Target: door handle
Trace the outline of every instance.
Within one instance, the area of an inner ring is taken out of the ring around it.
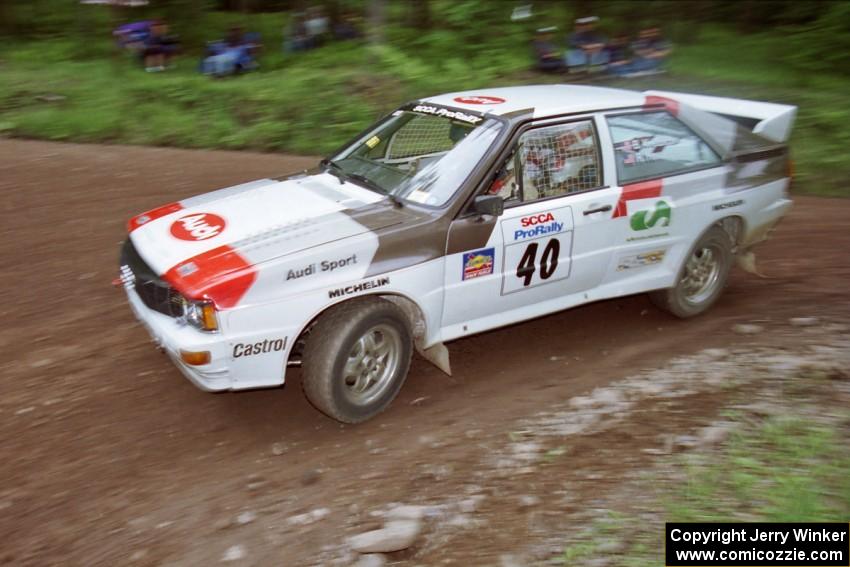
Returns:
[[[603,212],[607,212],[612,210],[612,205],[608,204],[609,205],[599,206],[594,208],[586,209],[583,213],[585,216],[597,213]]]

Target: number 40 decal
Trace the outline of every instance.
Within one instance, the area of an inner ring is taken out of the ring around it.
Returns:
[[[539,246],[538,242],[532,242],[526,248],[516,269],[516,276],[524,281],[522,285],[526,287],[530,285],[534,274],[538,267],[537,260],[537,254]],[[539,267],[540,271],[540,279],[547,280],[553,275],[557,268],[560,254],[560,243],[558,239],[552,238],[546,244],[541,254]]]

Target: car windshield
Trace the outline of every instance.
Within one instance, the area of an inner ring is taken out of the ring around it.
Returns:
[[[447,203],[493,143],[503,126],[501,121],[430,105],[420,104],[412,109],[397,111],[326,163],[343,178],[398,198],[437,207]]]

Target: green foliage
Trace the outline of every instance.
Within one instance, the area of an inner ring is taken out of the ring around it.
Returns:
[[[317,154],[329,152],[400,102],[443,92],[489,86],[563,81],[562,77],[543,76],[530,72],[529,30],[540,25],[557,24],[564,32],[575,13],[572,5],[560,3],[535,4],[534,18],[520,22],[509,21],[511,5],[490,9],[477,0],[431,0],[432,19],[443,23],[423,31],[390,21],[385,27],[386,44],[377,46],[361,41],[332,42],[319,49],[295,55],[281,52],[282,31],[290,14],[282,12],[256,14],[188,10],[193,6],[208,7],[206,0],[173,0],[162,5],[177,19],[171,27],[183,37],[186,53],[177,60],[178,68],[161,74],[147,75],[129,55],[116,52],[108,32],[116,21],[109,8],[64,3],[48,17],[27,29],[40,39],[0,43],[0,134],[64,140],[166,145],[205,148],[220,147],[283,151]],[[850,106],[846,105],[848,54],[847,37],[848,4],[830,4],[818,13],[804,9],[780,22],[789,26],[776,31],[741,35],[724,26],[702,24],[697,34],[685,18],[673,32],[689,40],[676,46],[668,75],[644,80],[613,81],[611,85],[632,89],[660,88],[797,104],[799,112],[791,143],[796,165],[795,191],[847,196],[846,180],[850,165],[845,149],[850,146]],[[216,81],[199,75],[196,67],[204,41],[223,37],[234,24],[262,34],[264,45],[259,72]],[[633,2],[614,2],[600,6],[604,24],[611,31],[635,18]],[[32,4],[16,0],[12,4],[21,22],[48,9],[55,0],[39,0]],[[679,14],[685,9],[661,0],[650,0],[655,14],[666,7]],[[405,14],[401,5],[391,4],[396,22]],[[160,8],[125,13],[151,16]],[[75,18],[82,12],[88,17],[83,23]],[[186,14],[198,13],[190,23]]]
[[[787,36],[786,50],[789,61],[802,71],[845,74],[850,76],[850,2],[835,2],[828,7],[816,21],[797,29],[791,28]]]
[[[658,524],[646,525],[642,521],[628,516],[612,517],[594,524],[575,542],[565,547],[564,561],[568,566],[599,557],[598,549],[606,541],[628,540],[627,549],[618,564],[639,567],[661,564],[663,527],[660,522],[728,522],[732,521],[809,522],[843,521],[850,512],[850,475],[846,474],[850,461],[846,451],[846,431],[793,416],[770,419],[758,428],[732,437],[723,451],[710,455],[691,455],[692,460],[684,465],[687,472],[685,480],[680,485],[666,486],[654,483],[659,494],[659,504],[664,510]]]
[[[721,462],[692,467],[685,488],[671,498],[669,505],[669,521],[726,521],[737,516],[757,516],[760,520],[773,522],[836,521],[850,511],[849,489],[850,478],[845,474],[850,461],[842,451],[837,431],[795,418],[781,418],[769,421],[757,432],[733,440]]]

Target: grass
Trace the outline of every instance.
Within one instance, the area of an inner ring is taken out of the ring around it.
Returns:
[[[847,474],[850,458],[843,449],[839,431],[798,418],[779,418],[766,422],[757,432],[732,441],[722,461],[705,466],[692,466],[688,475],[688,483],[668,503],[668,521],[721,521],[736,517],[758,517],[759,521],[777,522],[838,521],[850,512],[850,478]]]
[[[178,68],[165,73],[147,75],[124,55],[113,53],[107,39],[82,43],[70,36],[0,47],[0,135],[51,140],[290,152],[316,155],[330,152],[381,115],[406,100],[452,90],[562,80],[530,73],[526,29],[509,25],[474,42],[454,31],[439,30],[423,33],[400,27],[387,28],[387,45],[375,48],[360,42],[333,43],[315,51],[286,57],[279,47],[281,16],[241,16],[240,23],[263,33],[266,45],[261,71],[234,78],[215,80],[197,74],[197,58],[189,55],[178,60]],[[846,178],[850,170],[850,131],[845,126],[850,120],[850,107],[845,103],[850,78],[790,70],[780,55],[783,36],[769,34],[741,36],[722,29],[704,28],[696,42],[676,47],[668,75],[650,80],[617,81],[612,85],[636,89],[659,88],[783,102],[800,106],[792,142],[797,174],[795,192],[847,197]],[[212,30],[225,30],[231,16],[210,13],[203,24]]]
[[[680,485],[663,489],[659,505],[664,509],[663,522],[714,522],[745,521],[792,522],[844,521],[850,513],[850,460],[846,450],[847,432],[839,428],[815,423],[799,417],[785,416],[768,420],[755,430],[733,437],[721,454],[686,465],[687,471],[686,481]],[[571,565],[596,557],[601,543],[609,540],[630,541],[620,564],[637,567],[662,564],[663,526],[651,526],[657,533],[640,530],[641,522],[612,517],[593,526],[583,541],[568,546],[564,553],[564,564]]]

